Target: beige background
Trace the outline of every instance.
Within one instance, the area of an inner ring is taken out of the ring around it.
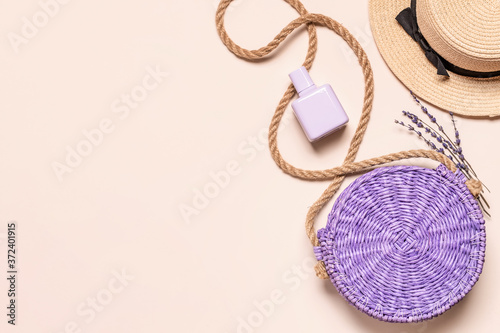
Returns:
[[[41,9],[37,0],[1,1],[0,15],[1,55],[0,70],[0,277],[6,272],[6,222],[17,221],[19,231],[18,326],[6,325],[7,283],[3,277],[0,282],[1,332],[237,332],[242,320],[255,326],[239,332],[493,332],[499,324],[500,230],[497,220],[500,183],[497,173],[498,120],[458,119],[466,155],[490,189],[493,219],[487,221],[488,242],[487,261],[481,279],[465,299],[441,317],[425,323],[409,325],[383,323],[366,316],[347,304],[329,282],[317,279],[310,270],[312,250],[302,227],[308,206],[321,194],[327,183],[308,183],[283,174],[271,159],[265,142],[256,139],[267,127],[275,107],[289,82],[287,74],[300,66],[306,51],[307,35],[301,28],[269,60],[254,64],[236,58],[220,43],[214,24],[216,0],[67,1],[52,18],[42,28],[15,51],[9,40],[9,33],[21,34],[24,16],[31,20]],[[289,109],[289,120],[279,136],[280,148],[290,163],[306,168],[327,168],[341,163],[359,117],[364,83],[358,64],[341,39],[322,27],[319,31],[319,52],[311,73],[317,84],[331,83],[352,121],[345,130],[316,145],[309,144]],[[374,67],[376,88],[373,116],[357,159],[367,158],[396,151],[423,147],[423,143],[392,123],[403,108],[418,112],[408,93],[386,67],[370,34],[366,0],[336,1],[303,0],[307,9],[338,19],[355,34],[365,48]],[[256,48],[266,44],[283,26],[298,15],[285,3],[277,0],[235,0],[226,18],[229,34],[244,47]],[[65,173],[59,182],[52,163],[65,163],[67,149],[85,148],[83,131],[98,128],[102,121],[112,129],[70,173]],[[233,172],[228,183],[191,217],[183,219],[179,208],[193,205],[196,191],[211,185],[211,175],[229,167]],[[120,101],[122,94],[140,94],[144,77],[151,92],[127,114]],[[147,78],[148,69],[168,73],[157,83]],[[451,125],[446,113],[429,107],[443,124]],[[259,304],[268,305],[272,299],[276,304],[259,316]],[[326,209],[317,226],[325,224]],[[125,272],[125,280],[114,277]]]

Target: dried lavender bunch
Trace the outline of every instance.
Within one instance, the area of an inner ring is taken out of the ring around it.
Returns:
[[[427,146],[433,150],[443,154],[447,156],[457,167],[463,171],[467,169],[467,166],[459,162],[456,157],[446,152],[444,147],[440,148],[433,142],[429,139],[426,138],[422,132],[417,130],[410,124],[406,124],[402,121],[395,120],[395,123],[400,125],[406,128],[411,132],[415,133],[417,135],[425,142]],[[431,138],[436,138],[436,134],[429,127],[424,127],[425,133],[430,134]],[[438,143],[445,144],[442,140],[435,139]],[[402,111],[405,112],[407,111]]]
[[[444,130],[444,128],[439,124],[438,124],[436,119],[433,115],[429,113],[427,109],[413,93],[411,90],[410,92],[414,100],[419,106],[423,113],[428,117],[431,122],[437,126],[439,131],[445,136],[447,140],[445,142],[448,147],[461,161],[461,163],[467,165],[467,170],[461,169],[469,178],[473,178],[478,179],[478,177],[474,170],[468,161],[465,159],[462,148],[460,146],[461,141],[459,132],[458,132],[454,118],[453,112],[449,112],[452,119],[453,124],[455,133],[455,142],[453,142]],[[469,169],[472,174],[469,173]],[[426,125],[430,127],[427,123]],[[422,121],[424,124],[426,123]]]
[[[439,132],[443,133],[445,137],[441,136],[431,125],[429,125],[419,118],[414,114],[406,111],[402,111],[403,115],[411,120],[417,127],[422,128],[438,143],[442,148],[438,148],[429,145],[432,149],[444,154],[448,156],[456,165],[461,171],[467,174],[469,173],[469,166],[462,152],[462,147],[456,147],[449,139],[444,131],[444,128],[441,126],[434,120],[434,123],[436,123],[439,129]],[[432,119],[435,119],[432,115],[431,114]],[[446,149],[446,153],[444,152]]]
[[[412,97],[419,106],[422,111],[427,117],[432,125],[429,124],[411,112],[406,111],[402,111],[403,116],[409,119],[410,123],[407,124],[402,121],[395,120],[396,124],[403,126],[423,140],[429,148],[445,155],[457,166],[468,179],[475,179],[480,181],[470,164],[465,158],[461,144],[460,134],[456,126],[456,122],[453,113],[449,112],[453,124],[454,134],[454,141],[450,138],[443,127],[438,123],[436,119],[418,99],[411,91]],[[491,208],[481,193],[478,200],[485,213],[490,217],[482,202],[489,208]]]

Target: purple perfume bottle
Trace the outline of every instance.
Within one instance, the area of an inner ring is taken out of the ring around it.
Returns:
[[[310,142],[316,141],[330,134],[346,125],[349,119],[333,90],[331,86],[327,84],[317,87],[312,80],[306,68],[302,67],[288,75],[300,97],[292,103],[293,110],[307,137]]]

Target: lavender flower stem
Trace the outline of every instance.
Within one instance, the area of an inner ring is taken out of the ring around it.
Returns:
[[[448,141],[446,142],[452,145],[455,150],[459,149],[458,148],[451,140],[447,134],[444,131],[440,125],[436,122],[435,121],[436,125],[441,129],[439,131],[443,133]],[[477,178],[478,178],[477,174],[468,161],[464,158],[463,160],[464,162],[471,171],[473,175]],[[424,121],[420,119],[419,119],[424,125],[431,129],[435,132],[437,132],[435,128]],[[412,95],[421,108],[425,108],[423,106],[418,99],[417,100],[415,96],[412,92]],[[447,150],[454,156],[458,159],[458,157],[452,152],[448,149]],[[488,191],[490,191],[486,185],[482,182],[481,182]],[[470,176],[469,172],[467,174]]]
[[[475,171],[472,167],[468,160],[464,158],[463,161],[466,164],[468,168],[467,170],[462,169],[470,179],[473,176],[478,179],[488,192],[491,192],[487,186],[479,179]],[[457,150],[457,146],[452,142],[447,134],[443,131],[441,131],[445,136],[448,140],[448,143],[451,143]],[[431,129],[436,132],[435,128],[424,121],[420,119],[421,123],[423,124]],[[458,158],[453,152],[448,149],[447,149],[449,153],[453,156],[458,159]],[[468,170],[472,171],[472,175],[471,174]],[[419,101],[417,102],[421,105]]]

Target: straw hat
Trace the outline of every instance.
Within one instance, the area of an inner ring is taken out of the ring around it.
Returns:
[[[418,96],[443,109],[467,116],[500,116],[500,0],[370,0],[369,5],[371,28],[380,52],[393,73],[411,90]]]

